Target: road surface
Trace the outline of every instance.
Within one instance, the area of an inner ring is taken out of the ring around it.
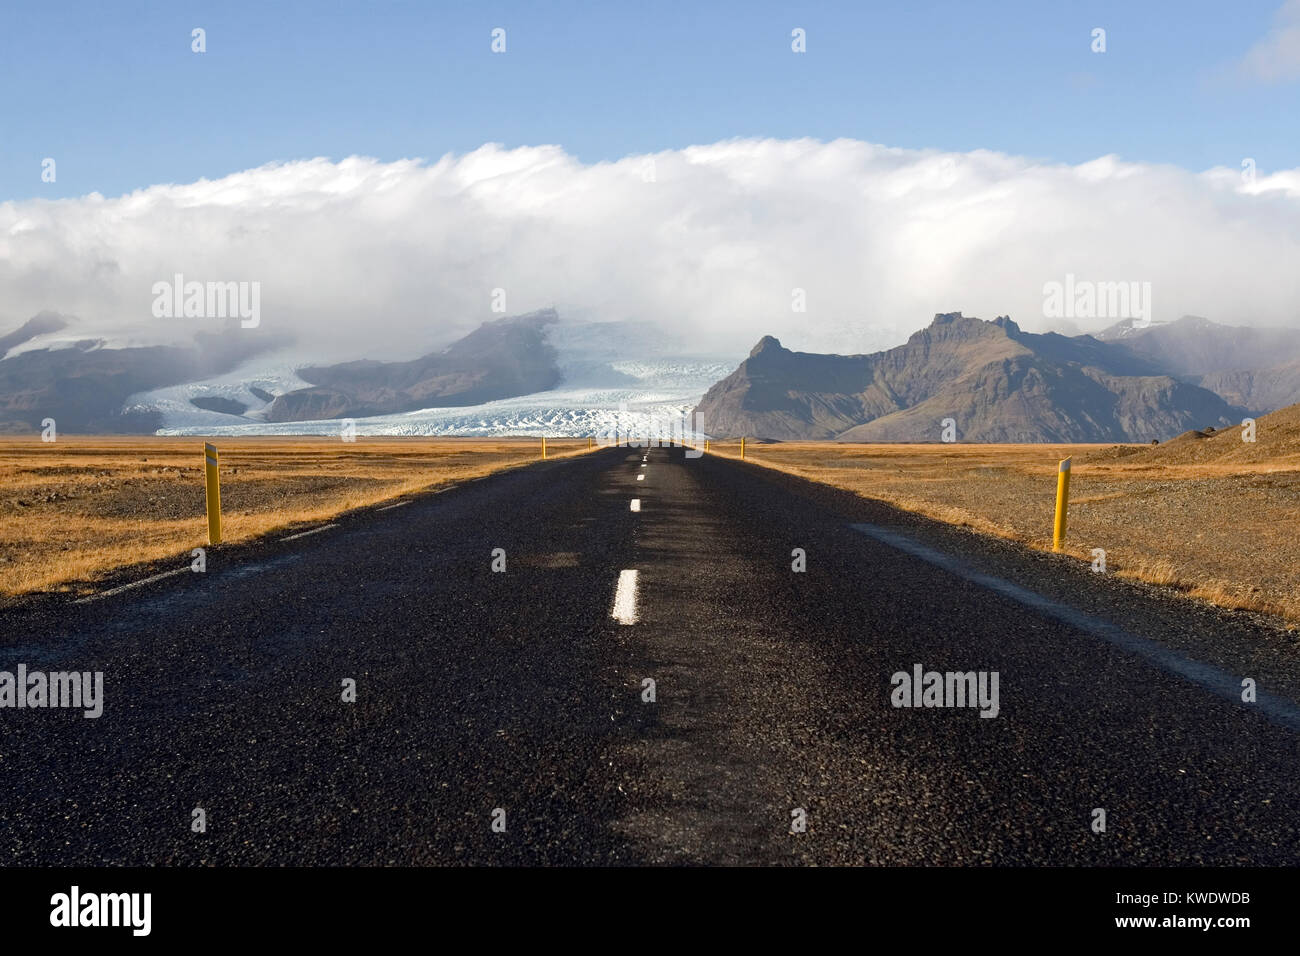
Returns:
[[[1162,597],[1048,555],[1034,554],[741,462],[665,449],[618,449],[539,463],[386,509],[345,516],[314,534],[209,552],[207,574],[185,572],[81,604],[50,597],[1,617],[0,669],[103,671],[103,717],[64,710],[0,710],[0,864],[1294,864],[1300,857],[1300,757],[1292,637],[1262,621]],[[894,707],[892,674],[928,670],[998,674],[997,716],[973,707]],[[1245,676],[1258,681],[1262,703],[1243,703],[1233,690]],[[792,571],[794,549],[806,552],[806,572]],[[344,680],[355,681],[356,702],[344,702]],[[1105,832],[1094,832],[1095,809],[1106,811]],[[504,549],[505,571],[493,571],[494,549]],[[207,830],[191,827],[201,807]]]

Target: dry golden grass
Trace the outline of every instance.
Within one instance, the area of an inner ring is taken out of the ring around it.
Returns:
[[[121,566],[186,555],[207,542],[202,439],[161,437],[62,437],[49,445],[34,437],[0,438],[0,600],[33,591],[69,588],[73,582],[90,582]],[[221,457],[223,543],[238,543],[417,491],[430,490],[540,459],[537,439],[363,439],[347,444],[336,439],[216,438]],[[550,440],[548,457],[585,453],[586,440]]]
[[[1211,603],[1300,619],[1294,571],[1300,564],[1300,460],[1286,454],[1273,461],[1255,448],[1247,460],[1191,460],[1172,443],[1158,448],[1088,445],[858,445],[750,442],[747,460],[862,494],[929,517],[1050,550],[1057,461],[1073,456],[1068,554],[1091,561],[1091,548],[1106,548],[1108,568],[1121,576],[1167,586]],[[201,438],[62,438],[50,445],[33,438],[0,438],[0,600],[31,591],[77,588],[125,565],[183,556],[206,541]],[[223,537],[230,544],[326,520],[346,511],[538,460],[536,439],[363,439],[351,444],[325,439],[246,438],[217,440],[222,456]],[[549,441],[551,456],[584,453],[585,440]],[[738,458],[738,442],[712,443],[711,453]]]
[[[1262,418],[1259,441],[1242,454],[1237,432],[1218,439],[1227,454],[1211,456],[1170,443],[1165,446],[1063,445],[854,445],[827,443],[746,443],[747,461],[852,491],[928,517],[1016,541],[1033,548],[1050,551],[1058,461],[1072,456],[1071,501],[1065,552],[1091,562],[1093,547],[1106,549],[1107,569],[1121,576],[1168,587],[1220,606],[1258,611],[1300,622],[1300,598],[1296,593],[1296,569],[1300,567],[1300,458],[1280,440],[1290,433],[1277,429],[1279,455],[1269,458],[1267,420]],[[714,454],[739,458],[739,442],[712,443]]]

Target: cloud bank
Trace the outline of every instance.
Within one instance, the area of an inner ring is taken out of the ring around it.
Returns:
[[[1045,329],[1043,284],[1064,279],[1150,282],[1156,321],[1193,313],[1235,325],[1300,325],[1300,169],[1271,173],[1222,168],[1199,172],[1104,157],[1074,167],[984,151],[957,153],[895,149],[856,141],[733,140],[606,163],[584,164],[557,146],[506,149],[493,145],[436,161],[316,160],[272,164],[213,181],[155,186],[120,197],[0,203],[0,312],[8,327],[45,308],[78,316],[77,337],[104,337],[116,345],[189,338],[205,319],[154,318],[151,287],[179,273],[196,281],[261,282],[261,325],[241,333],[290,332],[311,357],[410,357],[450,341],[494,315],[494,301],[513,314],[553,305],[572,318],[649,321],[699,354],[735,354],[770,332],[794,348],[868,351],[898,343],[940,310],[991,317],[1007,313],[1028,329]],[[1086,331],[1111,324],[1103,318],[1073,321]]]

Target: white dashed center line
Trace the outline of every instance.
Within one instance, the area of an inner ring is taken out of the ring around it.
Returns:
[[[641,509],[641,500],[638,498],[631,500],[631,511],[635,512],[639,512]]]
[[[644,480],[645,476],[644,474],[640,474],[637,476],[637,480],[640,481]]]
[[[620,623],[626,625],[635,624],[638,618],[637,609],[638,570],[621,570],[619,576],[611,617]]]

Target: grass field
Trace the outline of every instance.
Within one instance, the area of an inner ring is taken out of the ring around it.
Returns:
[[[0,438],[0,601],[31,591],[75,589],[118,567],[176,556],[179,564],[192,548],[207,545],[202,439],[145,437],[62,437],[48,445],[33,437]],[[353,443],[324,439],[220,439],[224,543],[237,543],[414,492],[434,489],[539,459],[538,439],[361,439]],[[550,440],[547,447],[550,457],[586,452],[586,440]]]
[[[1058,460],[1072,456],[1071,502],[1065,552],[1091,562],[1093,548],[1106,550],[1107,572],[1169,587],[1220,606],[1265,612],[1300,622],[1300,600],[1295,592],[1300,555],[1300,455],[1279,440],[1272,454],[1266,442],[1284,432],[1266,428],[1262,418],[1259,445],[1245,448],[1234,430],[1207,441],[1183,439],[1159,447],[1099,445],[839,445],[827,443],[746,443],[747,461],[837,486],[920,514],[1050,551]],[[739,457],[738,443],[714,442],[713,453]]]

